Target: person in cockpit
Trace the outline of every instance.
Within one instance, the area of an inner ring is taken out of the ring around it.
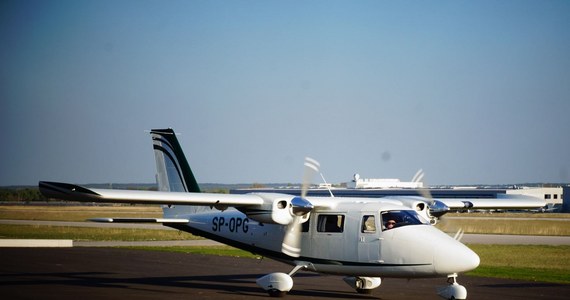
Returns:
[[[387,229],[391,229],[395,227],[396,222],[394,220],[390,220],[386,222],[385,227]]]

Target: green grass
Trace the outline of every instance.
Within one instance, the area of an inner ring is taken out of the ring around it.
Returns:
[[[247,258],[252,258],[259,259],[263,256],[261,256],[242,250],[228,246],[222,246],[192,247],[179,246],[171,247],[150,247],[144,246],[142,247],[120,247],[122,248],[126,248],[144,250],[151,251],[174,252],[180,253],[197,254],[210,255],[225,256]]]
[[[518,280],[530,281],[545,282],[566,284],[570,284],[570,275],[568,271],[557,270],[553,270],[546,268],[543,269],[531,268],[496,267],[480,266],[475,270],[467,273],[467,275],[482,277],[513,279]]]
[[[64,221],[84,221],[87,219],[101,217],[147,217],[149,218],[162,217],[162,212],[160,207],[156,206],[36,206],[30,205],[28,206],[0,206],[0,219],[29,220]]]
[[[113,228],[94,228],[76,227],[54,226],[26,225],[0,225],[0,239],[14,238],[23,239],[71,239],[77,241],[149,241],[172,240],[178,240],[201,239],[186,232],[170,230],[155,230],[135,229]]]
[[[570,284],[570,246],[528,245],[468,245],[481,257],[481,262],[480,267],[466,274],[476,276],[536,281],[560,283]]]
[[[489,212],[485,213],[477,212],[472,212],[468,213],[448,213],[443,217],[471,217],[478,218],[476,217],[487,218],[491,217],[506,218],[540,218],[549,219],[553,218],[570,219],[570,214],[566,213],[542,213],[520,212],[513,213],[509,212],[495,212],[491,213]]]
[[[456,232],[459,228],[463,229],[465,233],[492,234],[534,235],[561,236],[570,236],[570,221],[563,221],[543,219],[528,221],[530,220],[516,220],[494,219],[461,219],[445,218],[445,215],[442,220],[436,224],[437,228],[445,232]]]

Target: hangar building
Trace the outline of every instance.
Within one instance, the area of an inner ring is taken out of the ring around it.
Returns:
[[[500,194],[510,194],[531,196],[545,200],[546,204],[544,211],[557,211],[563,208],[563,190],[570,192],[570,188],[556,187],[532,187],[498,188],[462,187],[452,187],[450,188],[429,188],[430,192],[434,198],[496,198]],[[331,184],[325,184],[309,189],[308,196],[330,196],[329,187],[335,196],[344,197],[366,197],[405,196],[419,196],[417,189],[423,186],[420,182],[402,182],[396,179],[361,179],[355,177],[352,183],[347,184],[348,188],[331,188]],[[242,194],[254,192],[275,193],[284,193],[294,195],[301,195],[301,187],[284,187],[282,188],[257,188],[235,189],[229,191],[233,194]],[[565,206],[567,208],[566,212],[570,212],[570,202]]]

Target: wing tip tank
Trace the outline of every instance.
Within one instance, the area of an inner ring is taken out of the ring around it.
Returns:
[[[54,198],[68,200],[81,200],[79,199],[73,199],[77,196],[80,195],[84,197],[101,196],[95,192],[91,190],[77,185],[65,183],[58,182],[40,181],[38,185],[41,193],[45,196],[49,198]]]

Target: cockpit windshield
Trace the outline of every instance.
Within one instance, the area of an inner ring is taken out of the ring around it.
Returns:
[[[419,216],[417,212],[413,210],[394,210],[381,213],[382,219],[382,226],[383,230],[387,230],[399,227],[410,225],[417,225],[428,224],[423,218]]]

